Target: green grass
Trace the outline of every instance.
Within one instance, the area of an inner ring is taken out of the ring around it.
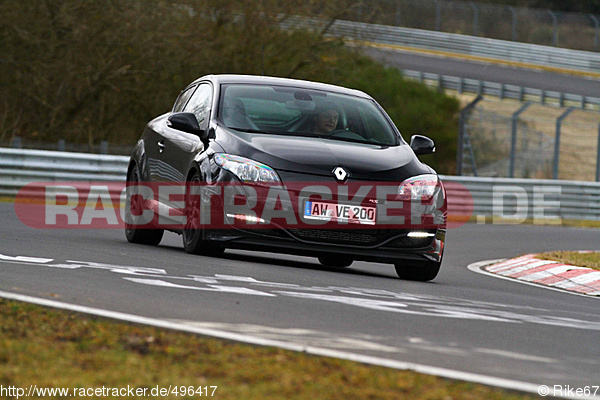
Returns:
[[[568,264],[600,270],[600,252],[586,253],[587,252],[559,251],[555,251],[551,252],[546,252],[537,255],[537,258],[556,261],[566,264]]]
[[[7,300],[0,299],[0,385],[27,388],[32,384],[38,387],[99,388],[148,388],[176,386],[218,386],[212,398],[219,399],[442,399],[531,399],[535,397],[482,385],[445,379],[438,377],[293,352],[275,348],[253,346],[150,327],[140,326]],[[171,398],[186,398],[172,395]]]

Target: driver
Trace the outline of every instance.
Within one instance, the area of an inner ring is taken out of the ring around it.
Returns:
[[[317,114],[314,118],[314,128],[313,133],[319,135],[327,135],[336,129],[338,123],[339,115],[338,111],[333,108],[327,107]]]

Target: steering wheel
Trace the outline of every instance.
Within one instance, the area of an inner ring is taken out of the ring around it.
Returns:
[[[365,138],[358,134],[349,130],[345,129],[336,129],[327,134],[326,137],[333,137],[335,136],[358,140],[365,140]]]
[[[326,136],[329,137],[338,135],[348,133],[352,133],[352,132],[346,129],[335,129],[327,134]]]

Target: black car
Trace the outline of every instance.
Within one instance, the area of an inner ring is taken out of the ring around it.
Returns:
[[[182,234],[184,248],[189,253],[219,256],[226,248],[267,251],[317,257],[322,264],[331,267],[347,267],[355,260],[392,263],[401,278],[424,281],[435,278],[441,265],[446,231],[446,194],[435,170],[419,161],[416,155],[435,152],[433,140],[415,134],[408,145],[384,110],[369,96],[362,92],[332,85],[274,77],[231,75],[209,75],[196,80],[180,93],[171,111],[149,122],[132,153],[127,176],[126,236],[129,242],[158,245],[165,229]]]

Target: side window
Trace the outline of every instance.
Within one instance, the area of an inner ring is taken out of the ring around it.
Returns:
[[[196,86],[194,86],[189,88],[180,94],[175,103],[172,111],[175,112],[182,112],[184,107],[196,88]]]
[[[210,115],[210,111],[212,100],[212,88],[210,84],[201,84],[195,92],[185,107],[183,111],[193,113],[196,117],[200,126],[202,127],[206,126]]]

